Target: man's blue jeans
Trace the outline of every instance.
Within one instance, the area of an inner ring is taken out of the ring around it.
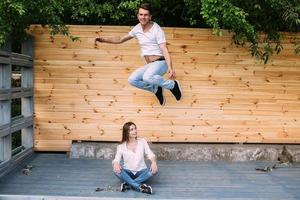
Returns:
[[[153,93],[156,93],[158,86],[161,86],[162,88],[169,89],[169,90],[174,88],[175,82],[172,80],[165,80],[163,76],[167,71],[168,69],[168,65],[167,67],[166,61],[156,61],[147,64],[140,68],[139,68],[132,73],[128,79],[128,82],[135,87],[149,91]]]
[[[135,174],[133,174],[130,170],[126,169],[122,169],[120,173],[115,173],[116,176],[123,182],[125,182],[134,188],[134,189],[139,190],[140,190],[140,185],[144,182],[149,179],[153,176],[149,169],[144,169],[139,171]]]

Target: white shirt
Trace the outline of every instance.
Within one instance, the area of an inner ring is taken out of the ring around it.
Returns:
[[[115,157],[115,159],[111,162],[115,163],[114,162],[120,163],[122,156],[124,163],[123,168],[132,171],[134,174],[139,171],[143,169],[148,168],[147,167],[144,160],[144,152],[147,156],[147,158],[151,160],[151,159],[155,157],[155,156],[151,150],[146,140],[142,138],[138,138],[137,141],[137,146],[135,152],[131,150],[127,149],[127,147],[126,142],[122,143],[123,144],[118,145],[117,150]]]
[[[135,26],[128,34],[132,37],[136,38],[138,41],[140,45],[141,52],[141,56],[150,55],[156,55],[163,56],[163,53],[159,46],[160,44],[165,43],[166,43],[165,34],[163,30],[161,28],[157,23],[153,22],[153,24],[151,28],[146,32],[144,32],[140,23]]]

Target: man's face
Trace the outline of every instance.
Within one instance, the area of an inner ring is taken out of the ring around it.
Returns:
[[[148,10],[147,10],[140,8],[138,12],[138,16],[137,14],[138,19],[141,24],[141,25],[145,25],[149,23],[151,19],[151,16]]]

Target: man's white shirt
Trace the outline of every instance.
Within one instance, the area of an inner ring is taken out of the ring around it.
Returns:
[[[153,22],[153,24],[151,28],[146,32],[144,32],[140,23],[135,26],[128,34],[132,37],[136,38],[140,44],[141,54],[142,57],[146,55],[154,55],[163,56],[163,53],[159,46],[160,44],[165,43],[166,43],[165,33],[157,23]]]

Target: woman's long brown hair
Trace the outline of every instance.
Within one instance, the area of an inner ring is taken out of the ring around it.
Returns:
[[[123,125],[122,138],[121,143],[128,142],[129,140],[129,134],[130,126],[133,125],[136,127],[136,126],[137,125],[132,122],[127,122]]]

